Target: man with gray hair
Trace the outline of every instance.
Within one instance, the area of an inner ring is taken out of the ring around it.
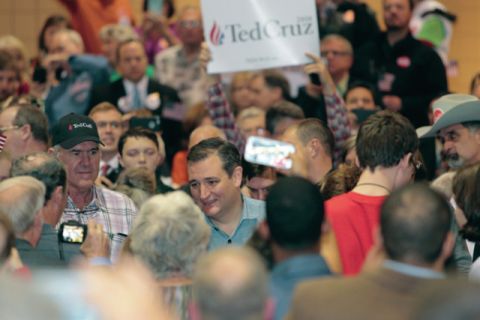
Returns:
[[[48,122],[44,113],[38,108],[32,105],[13,105],[0,112],[0,134],[6,136],[6,141],[4,146],[4,150],[9,152],[13,159],[29,153],[48,151]]]
[[[63,164],[53,156],[46,153],[36,153],[24,156],[13,161],[11,172],[11,177],[20,176],[31,176],[42,182],[46,186],[45,202],[44,206],[41,210],[44,218],[44,222],[54,228],[59,223],[66,201],[66,173]]]
[[[418,128],[420,139],[433,137],[437,137],[442,145],[442,152],[449,167],[453,169],[457,169],[467,165],[471,165],[480,161],[480,100],[474,96],[462,94],[449,94],[441,97],[433,103],[434,124],[430,127]],[[465,246],[464,240],[458,233],[458,224],[453,223],[452,228],[457,235],[454,254],[455,263],[459,271],[463,273],[468,273],[471,263],[471,257],[473,254],[473,249]],[[433,185],[438,185],[439,180],[445,180],[446,173],[433,182]],[[451,181],[446,177],[447,183],[443,183],[445,189],[451,188]],[[455,201],[451,198],[451,204],[456,207]]]
[[[52,150],[64,165],[67,173],[67,190],[68,194],[67,203],[60,221],[74,220],[85,225],[92,220],[102,225],[104,231],[112,241],[111,252],[111,257],[115,259],[119,252],[123,241],[129,232],[136,214],[136,207],[131,199],[121,194],[102,187],[95,186],[95,181],[98,175],[100,158],[100,152],[99,148],[100,140],[95,122],[88,117],[72,113],[60,119],[58,124],[53,129],[53,146]]]
[[[229,247],[214,251],[201,258],[195,271],[193,288],[195,300],[192,310],[192,319],[206,319],[213,320],[228,319],[232,320],[249,319],[262,319],[267,309],[268,297],[267,273],[264,265],[259,256],[251,249],[239,247]]]
[[[43,218],[41,213],[44,203],[46,188],[42,183],[33,177],[23,176],[19,176],[5,180],[0,183],[0,210],[6,213],[9,217],[12,223],[16,238],[16,247],[23,262],[30,267],[43,266],[59,266],[63,264],[59,258],[58,246],[56,242],[40,242],[43,230]]]
[[[35,178],[42,182],[46,188],[45,201],[44,206],[39,210],[44,220],[44,224],[42,228],[42,236],[38,244],[39,247],[49,246],[56,247],[58,240],[57,232],[55,229],[60,222],[67,200],[66,181],[66,172],[62,163],[53,156],[46,153],[35,153],[18,158],[12,162],[11,177],[20,176],[30,176]],[[79,245],[63,243],[64,258],[67,263],[81,254]],[[54,260],[58,260],[60,258],[57,253]]]
[[[444,155],[450,167],[456,169],[464,165],[470,165],[480,161],[480,100],[474,96],[462,94],[449,94],[441,97],[433,103],[434,124],[419,138],[437,137],[440,141],[442,145]]]

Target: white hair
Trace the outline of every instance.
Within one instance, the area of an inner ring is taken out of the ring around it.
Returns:
[[[206,250],[210,236],[210,230],[201,211],[189,196],[182,191],[177,191],[161,195],[154,196],[144,203],[139,212],[130,235],[130,249],[134,255],[140,258],[153,272],[157,278],[165,278],[177,274],[189,277],[192,273],[195,262]]]
[[[353,48],[349,40],[346,38],[340,35],[336,34],[331,34],[326,36],[322,39],[322,43],[325,43],[331,41],[337,41],[342,42],[346,49],[349,54],[353,54]]]
[[[0,211],[2,211],[11,219],[14,230],[17,235],[23,233],[31,228],[34,222],[36,216],[42,208],[44,204],[46,189],[43,183],[33,177],[27,176],[19,176],[4,180],[0,184]]]

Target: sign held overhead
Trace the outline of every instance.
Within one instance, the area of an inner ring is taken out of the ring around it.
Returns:
[[[286,66],[299,65],[312,62],[305,56],[305,52],[319,53],[319,39],[315,0],[201,0],[204,30],[204,35],[211,52],[212,60],[207,67],[208,73],[217,73],[272,68]]]

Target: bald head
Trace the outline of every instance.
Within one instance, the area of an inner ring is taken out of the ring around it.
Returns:
[[[261,318],[267,299],[268,294],[266,269],[259,256],[251,249],[239,247],[226,247],[208,254],[199,261],[194,278],[194,290],[199,311],[203,319],[234,319]]]
[[[191,133],[189,140],[189,144],[188,148],[190,149],[201,141],[212,138],[219,138],[225,140],[227,140],[225,133],[223,131],[216,127],[211,125],[205,125],[197,128]]]
[[[414,263],[423,265],[427,264],[431,264],[441,257],[444,244],[450,229],[452,215],[447,201],[443,196],[426,185],[420,184],[413,184],[400,189],[392,193],[383,204],[381,211],[381,215],[380,228],[386,253],[390,259],[408,263]]]

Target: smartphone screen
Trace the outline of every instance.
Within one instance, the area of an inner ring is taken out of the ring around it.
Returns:
[[[315,85],[319,86],[321,85],[321,81],[319,75],[316,73],[310,73],[309,76],[310,82]]]
[[[289,155],[295,152],[295,148],[292,144],[276,140],[256,136],[252,136],[247,141],[244,157],[246,161],[253,163],[272,167],[280,169],[290,169],[292,166],[292,161],[289,157]]]
[[[84,239],[84,229],[82,226],[78,226],[64,225],[63,228],[62,237],[64,241],[64,242],[73,243],[83,243]]]

